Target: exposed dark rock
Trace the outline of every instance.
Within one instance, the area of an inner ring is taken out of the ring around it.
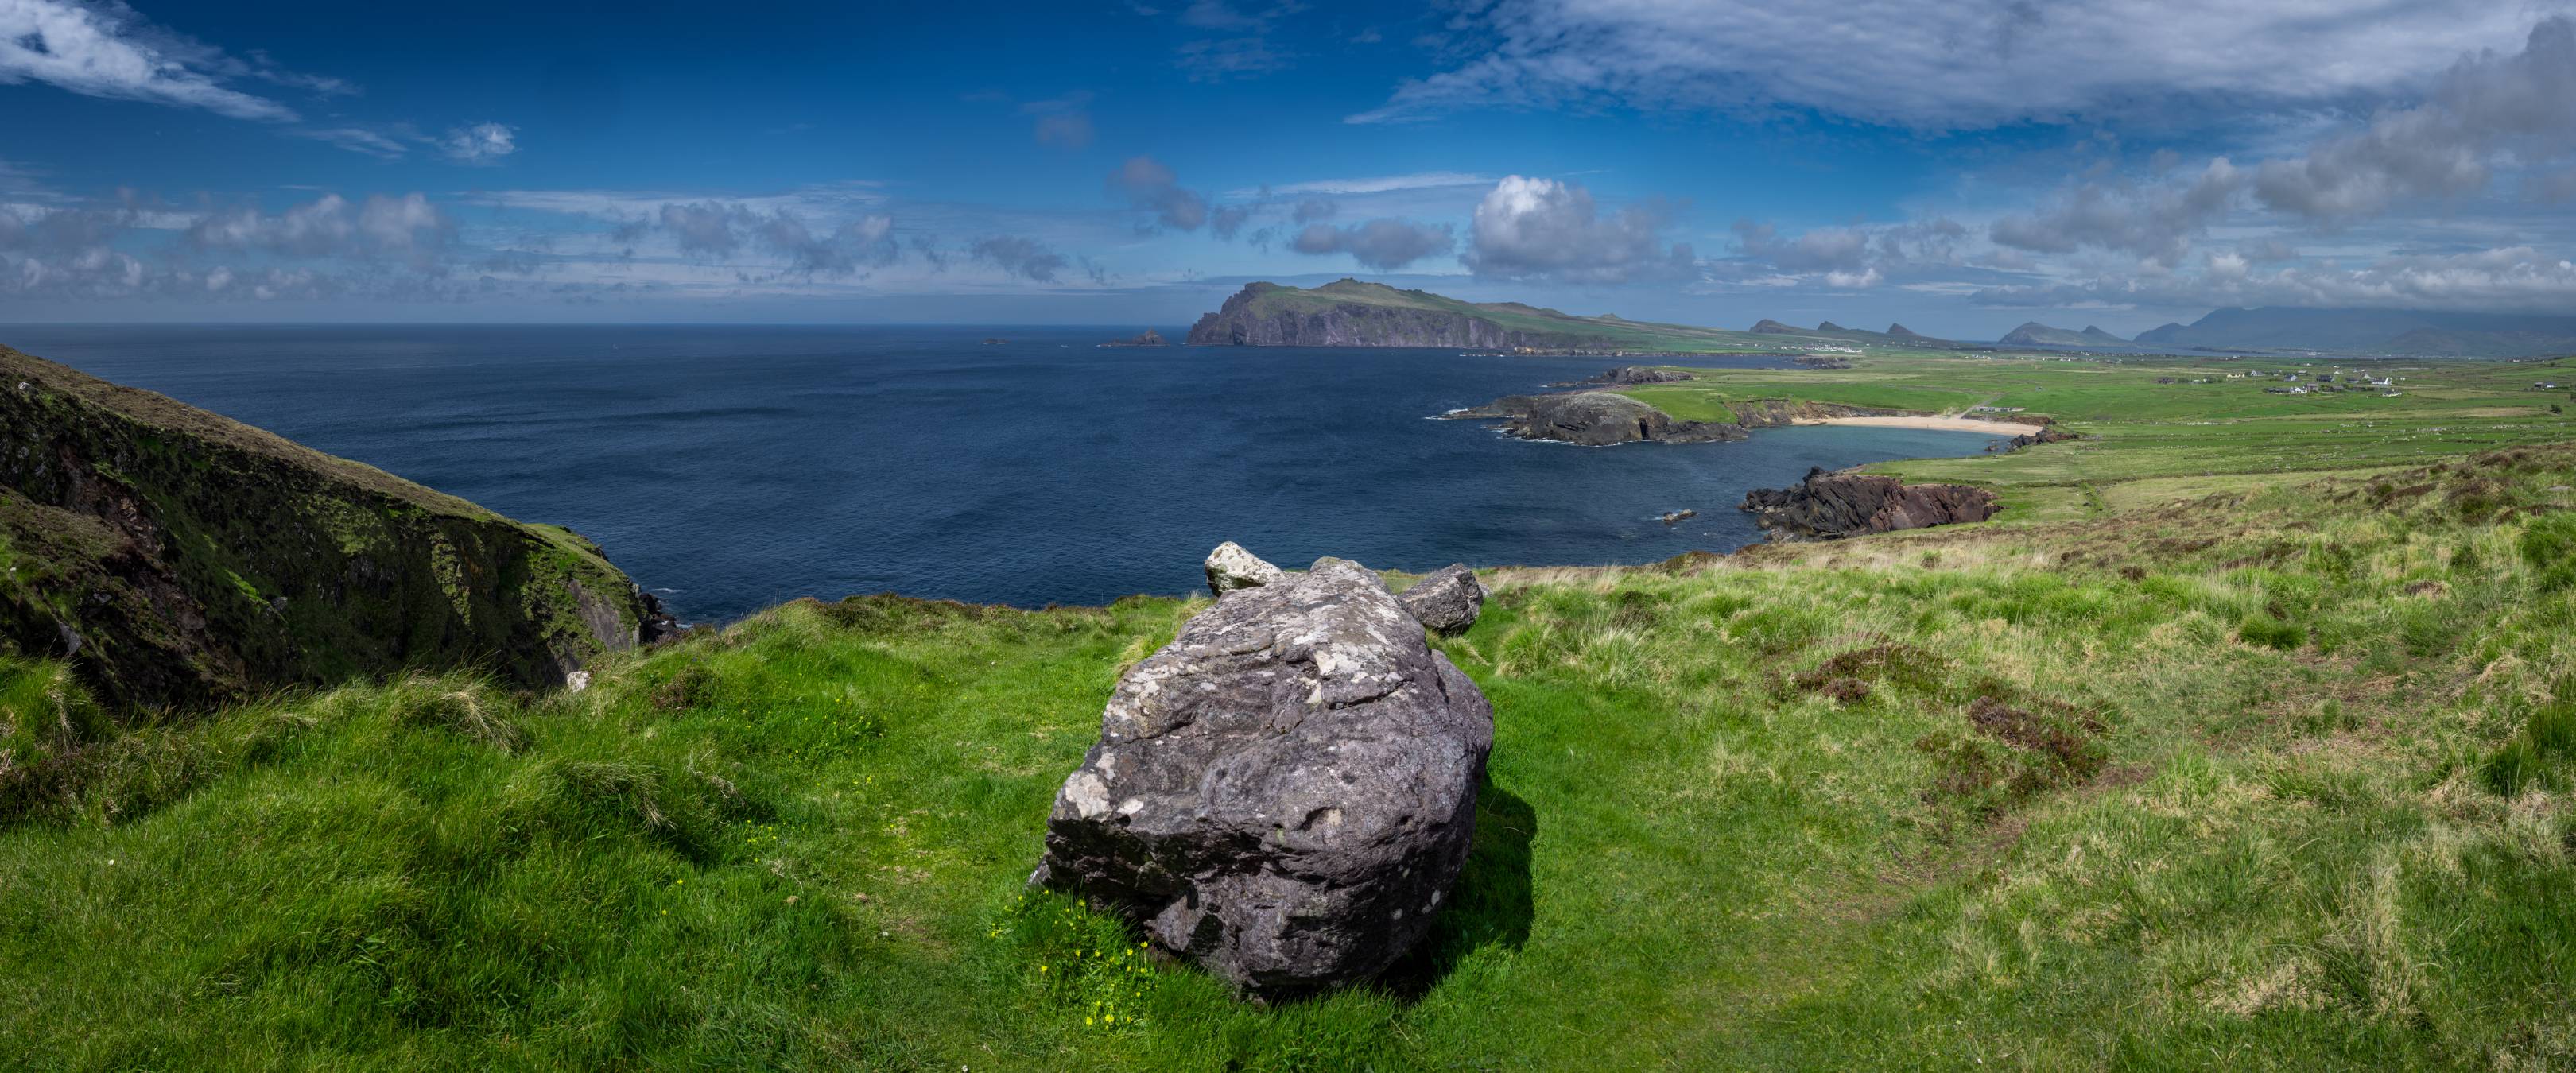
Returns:
[[[1583,380],[1552,383],[1551,387],[1575,388],[1601,386],[1618,386],[1684,382],[1694,379],[1692,374],[1684,371],[1641,366],[1620,366]]]
[[[1801,355],[1791,359],[1794,364],[1804,367],[1818,369],[1848,369],[1854,366],[1847,358],[1825,355]]]
[[[1505,397],[1486,406],[1446,415],[1456,419],[1501,419],[1495,427],[1518,438],[1562,441],[1591,447],[1630,442],[1705,442],[1746,438],[1745,429],[1731,423],[1678,421],[1646,402],[1611,392],[1591,391],[1562,394]]]
[[[1421,938],[1446,900],[1470,848],[1477,790],[1492,741],[1491,709],[1472,683],[1425,643],[1425,635],[1376,575],[1355,563],[1328,558],[1275,584],[1231,592],[1184,625],[1175,641],[1125,672],[1106,708],[1100,739],[1066,781],[1049,816],[1046,857],[1031,882],[1082,890],[1130,913],[1156,947],[1198,963],[1257,998],[1285,997],[1368,977],[1390,965]]]
[[[1675,524],[1682,520],[1695,517],[1697,513],[1695,509],[1684,509],[1670,512],[1660,515],[1660,520],[1668,525]]]
[[[1969,486],[1941,484],[1907,485],[1893,477],[1847,472],[1831,472],[1817,467],[1798,485],[1783,489],[1757,489],[1747,494],[1742,506],[1774,540],[1836,539],[1875,533],[1989,519],[1999,509],[1993,492]]]
[[[2034,445],[2057,442],[2079,438],[2076,434],[2068,432],[2052,424],[2036,426],[2033,432],[2013,437],[2007,443],[2006,450],[2014,450]]]
[[[1105,347],[1159,347],[1168,345],[1166,340],[1150,327],[1137,336],[1112,340],[1097,345]]]
[[[1471,569],[1463,564],[1454,564],[1424,577],[1397,597],[1405,610],[1431,632],[1454,636],[1471,628],[1479,616],[1487,591]]]

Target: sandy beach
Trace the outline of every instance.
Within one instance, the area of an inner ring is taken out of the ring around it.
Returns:
[[[1892,427],[1984,433],[2003,436],[2018,436],[2038,431],[2041,426],[2024,423],[1956,417],[1924,416],[1859,416],[1800,420],[1796,424]]]

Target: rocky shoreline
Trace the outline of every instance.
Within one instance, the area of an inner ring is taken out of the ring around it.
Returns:
[[[2002,509],[1992,491],[1967,485],[1941,484],[1908,485],[1894,477],[1814,468],[1799,485],[1781,489],[1757,489],[1747,494],[1741,505],[1774,542],[1830,540],[1909,529],[1988,520]]]

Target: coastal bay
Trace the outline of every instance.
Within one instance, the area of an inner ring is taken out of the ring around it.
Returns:
[[[14,333],[15,346],[109,379],[166,394],[516,516],[562,524],[598,542],[613,560],[691,621],[725,621],[795,597],[879,592],[1022,605],[1101,604],[1132,593],[1179,594],[1197,586],[1196,557],[1230,539],[1285,563],[1336,553],[1394,569],[1427,570],[1456,561],[1534,566],[1636,564],[1760,541],[1763,533],[1735,506],[1750,489],[1791,485],[1811,468],[1984,453],[1992,435],[1906,428],[1770,428],[1746,442],[1583,450],[1523,442],[1428,416],[1601,373],[1602,358],[1474,355],[1446,349],[1099,348],[1100,328],[478,327],[35,327]],[[1686,508],[1698,515],[1669,526],[1659,516]],[[1770,358],[1708,362],[1773,366]]]

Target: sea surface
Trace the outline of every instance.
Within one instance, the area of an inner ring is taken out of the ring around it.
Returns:
[[[1588,448],[1515,440],[1439,413],[1602,371],[1612,360],[1500,357],[1431,349],[1099,348],[1094,343],[1131,330],[918,327],[560,326],[0,326],[0,342],[117,382],[157,391],[525,519],[579,530],[689,621],[725,621],[795,597],[885,592],[1015,605],[1100,604],[1131,593],[1181,594],[1200,587],[1203,554],[1227,539],[1292,569],[1327,554],[1414,572],[1448,565],[1642,564],[1696,549],[1727,551],[1762,535],[1735,506],[1747,489],[1792,484],[1812,467],[1982,452],[1993,438],[1971,433],[1836,427],[1769,429],[1739,443]],[[1688,507],[1699,516],[1668,526],[1657,516]]]

